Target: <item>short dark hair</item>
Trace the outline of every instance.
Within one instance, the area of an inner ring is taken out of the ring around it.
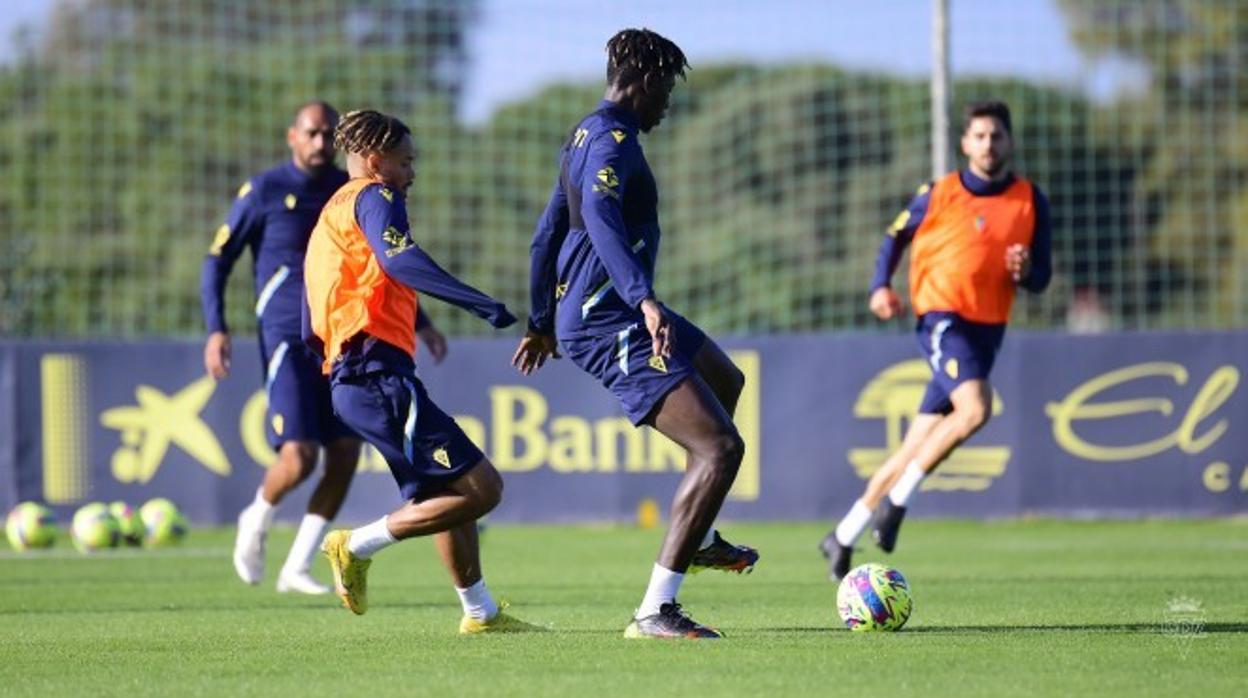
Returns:
[[[299,105],[293,113],[292,124],[297,123],[301,114],[309,108],[318,107],[330,113],[336,118],[338,117],[338,111],[332,105],[325,101],[316,99],[305,102]]]
[[[607,42],[606,49],[608,55],[607,80],[610,85],[622,86],[643,80],[650,74],[657,77],[678,76],[683,78],[689,65],[683,52],[674,42],[648,29],[622,29]]]
[[[973,119],[983,117],[995,117],[1001,122],[1006,132],[1012,136],[1012,126],[1010,112],[1008,105],[1002,101],[996,100],[982,100],[967,104],[963,112],[963,134],[968,130]]]
[[[334,142],[337,149],[356,154],[379,153],[386,153],[397,147],[404,136],[412,132],[400,119],[372,110],[357,110],[347,113],[341,120],[336,129]]]

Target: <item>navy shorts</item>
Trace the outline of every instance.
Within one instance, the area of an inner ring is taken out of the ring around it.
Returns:
[[[933,373],[918,411],[925,414],[948,414],[952,411],[951,392],[964,381],[988,378],[1003,339],[1005,330],[1005,324],[985,324],[968,321],[952,312],[931,312],[920,317],[916,329],[917,339]]]
[[[375,447],[385,459],[405,499],[420,501],[438,494],[482,460],[483,454],[464,433],[453,419],[432,402],[423,385],[415,376],[386,371],[377,371],[363,374],[335,377],[332,388],[333,406],[342,421]]]
[[[579,367],[600,381],[619,401],[626,415],[634,425],[641,424],[663,397],[688,377],[695,374],[694,357],[707,338],[702,331],[679,314],[665,309],[672,322],[675,345],[671,357],[653,356],[652,339],[642,319],[615,333],[566,341],[562,343],[565,353]]]
[[[328,379],[322,374],[320,359],[298,338],[261,338],[260,346],[268,407],[266,426],[266,435],[270,444],[276,450],[287,441],[308,441],[328,444],[339,438],[355,435],[334,415]]]

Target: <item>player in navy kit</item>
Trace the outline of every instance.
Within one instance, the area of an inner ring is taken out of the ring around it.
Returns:
[[[249,179],[239,190],[225,223],[219,230],[203,265],[201,296],[208,336],[204,351],[206,371],[219,381],[228,375],[231,358],[230,334],[224,319],[224,288],[236,260],[249,248],[254,260],[257,326],[268,401],[266,435],[279,456],[266,474],[253,502],[240,515],[234,555],[235,570],[244,582],[257,585],[263,576],[265,536],[277,504],[315,470],[319,451],[325,448],[325,470],[311,499],[277,583],[278,590],[317,594],[329,593],[329,588],[309,575],[309,567],[329,524],[344,501],[360,455],[360,440],[333,415],[327,382],[321,374],[319,360],[308,352],[301,337],[304,255],[309,237],[326,200],[347,181],[347,174],[334,166],[333,132],[339,117],[329,104],[315,100],[299,107],[286,135],[292,159]],[[421,337],[437,360],[445,353],[445,339],[424,320]]]
[[[562,149],[560,173],[546,209],[538,223],[531,248],[531,314],[528,330],[512,361],[526,376],[557,354],[557,341],[575,364],[602,382],[616,397],[633,424],[649,424],[688,450],[688,466],[672,505],[671,523],[640,607],[625,632],[626,637],[720,638],[720,632],[691,620],[675,600],[686,569],[711,568],[740,572],[752,568],[759,556],[754,549],[725,542],[711,527],[741,463],[744,445],[731,418],[745,378],[723,351],[694,325],[660,303],[652,287],[660,236],[657,213],[657,187],[637,138],[661,122],[677,78],[683,77],[688,62],[675,43],[649,30],[626,29],[608,41],[607,92],[596,110],[577,125]]]

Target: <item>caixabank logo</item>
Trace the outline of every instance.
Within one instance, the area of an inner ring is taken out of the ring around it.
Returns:
[[[883,422],[884,442],[882,446],[850,448],[846,458],[858,477],[867,480],[878,470],[889,456],[901,446],[906,429],[915,416],[931,376],[930,364],[921,359],[913,359],[891,365],[873,377],[859,393],[853,407],[853,416],[860,420],[878,420]],[[1004,474],[1012,452],[1008,446],[963,445],[954,451],[921,486],[921,490],[956,491],[983,491]],[[997,416],[1005,409],[1000,397],[994,390],[992,414]]]
[[[45,496],[53,503],[74,503],[89,495],[92,477],[107,477],[124,484],[145,485],[167,466],[202,468],[224,479],[252,462],[263,469],[274,462],[274,453],[266,437],[266,424],[280,431],[280,415],[268,415],[265,390],[251,390],[238,383],[218,383],[206,376],[163,382],[142,379],[138,371],[125,401],[95,404],[89,390],[90,361],[86,355],[48,354],[42,358],[43,437],[44,445],[43,471]],[[454,415],[461,428],[491,459],[501,472],[518,474],[545,471],[561,475],[588,475],[682,473],[685,467],[685,450],[650,428],[637,429],[623,416],[592,417],[558,411],[561,395],[483,378],[478,388],[489,397],[488,413]],[[729,499],[755,502],[761,495],[761,363],[757,351],[736,351],[729,354],[747,377],[734,418],[748,448]],[[388,467],[374,448],[366,447],[360,465],[360,473],[388,473]],[[237,400],[241,389],[249,391],[234,419],[222,418],[222,411],[205,409],[218,400]],[[103,453],[94,454],[88,432],[92,421],[105,428],[106,439],[93,445]],[[107,471],[91,472],[94,462],[108,463]]]

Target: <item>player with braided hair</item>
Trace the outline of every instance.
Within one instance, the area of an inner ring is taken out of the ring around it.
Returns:
[[[675,495],[667,531],[645,595],[625,633],[625,637],[719,638],[721,633],[690,618],[675,599],[686,571],[707,568],[738,572],[750,570],[759,558],[756,549],[728,544],[711,526],[737,474],[745,446],[731,418],[744,384],[744,376],[714,341],[691,323],[659,302],[652,285],[659,241],[656,183],[638,141],[638,132],[647,132],[662,120],[677,78],[683,77],[688,64],[679,46],[651,30],[625,29],[608,41],[607,91],[598,109],[575,126],[561,152],[561,167],[546,210],[538,222],[531,247],[531,313],[528,329],[512,360],[525,376],[558,354],[558,344],[578,366],[598,379],[615,395],[634,424],[648,424],[687,449],[687,469]]]
[[[306,300],[303,335],[309,346],[323,357],[322,371],[329,376],[334,410],[341,420],[378,449],[388,463],[405,502],[392,513],[358,529],[332,531],[322,545],[333,569],[336,591],[350,611],[362,615],[367,609],[367,572],[374,554],[404,538],[431,535],[460,596],[464,612],[460,633],[510,631],[533,627],[504,614],[486,586],[481,570],[476,522],[500,502],[503,484],[500,474],[457,424],[430,399],[415,370],[417,291],[468,310],[500,329],[516,321],[502,303],[451,276],[427,255],[412,239],[405,204],[406,193],[413,180],[416,152],[410,130],[398,118],[367,109],[345,114],[335,133],[335,143],[346,152],[350,180],[329,199],[312,234],[305,262]]]

